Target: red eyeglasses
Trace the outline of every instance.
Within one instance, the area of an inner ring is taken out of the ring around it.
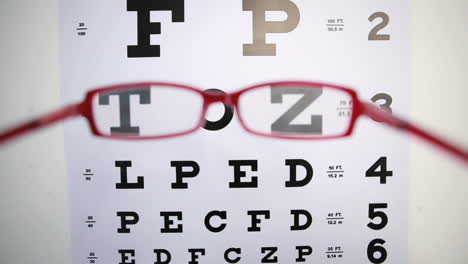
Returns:
[[[83,116],[88,119],[93,135],[110,138],[129,140],[160,139],[185,135],[193,132],[206,124],[205,118],[210,105],[216,103],[223,103],[229,111],[235,110],[242,126],[246,131],[256,135],[284,139],[329,139],[349,136],[352,132],[357,118],[363,115],[382,122],[395,128],[409,132],[441,148],[461,159],[468,165],[468,152],[449,143],[385,111],[370,103],[363,102],[358,99],[356,92],[348,88],[324,83],[296,81],[283,81],[259,84],[228,94],[211,90],[203,91],[193,87],[178,84],[158,82],[147,82],[123,84],[94,89],[88,92],[83,102],[67,106],[49,114],[0,133],[0,144],[26,133],[64,119],[75,116]]]

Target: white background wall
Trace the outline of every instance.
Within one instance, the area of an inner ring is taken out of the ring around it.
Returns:
[[[67,178],[65,174],[62,127],[57,125],[0,148],[0,263],[68,263],[70,259],[70,240],[68,212]],[[468,0],[412,0],[412,42],[412,110],[410,118],[440,134],[454,139],[468,149],[468,27],[466,17],[468,10]],[[0,6],[0,127],[46,112],[60,106],[59,68],[58,61],[58,0],[1,0]],[[468,167],[425,144],[415,139],[412,148],[410,182],[409,241],[410,263],[468,263],[468,205]]]

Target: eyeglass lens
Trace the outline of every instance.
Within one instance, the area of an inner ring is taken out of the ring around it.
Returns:
[[[99,94],[93,98],[93,113],[97,130],[105,135],[136,137],[151,136],[162,136],[186,132],[198,126],[203,109],[203,97],[199,94],[190,90],[166,86],[150,86],[146,87],[117,90]]]
[[[274,86],[265,86],[250,90],[241,95],[239,99],[239,110],[245,125],[251,130],[255,132],[267,135],[273,135],[299,137],[315,137],[336,136],[344,134],[347,130],[350,124],[352,109],[352,97],[342,90],[328,89],[321,87],[290,85],[276,85]]]

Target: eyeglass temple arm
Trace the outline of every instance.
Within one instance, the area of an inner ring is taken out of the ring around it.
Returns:
[[[462,160],[468,166],[468,152],[444,140],[439,137],[432,134],[427,131],[420,128],[412,124],[382,110],[376,106],[370,103],[365,102],[361,102],[363,109],[363,114],[374,119],[379,120],[383,122],[388,125],[398,129],[409,132],[414,135],[433,144],[451,154]]]
[[[6,130],[7,131],[0,132],[0,145],[4,144],[4,143],[22,135],[44,127],[73,116],[79,115],[83,113],[82,108],[83,104],[75,104],[66,106],[50,113],[34,119],[11,128]]]

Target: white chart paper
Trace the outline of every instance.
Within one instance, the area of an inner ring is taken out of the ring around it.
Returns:
[[[243,131],[236,114],[224,128],[212,131],[202,128],[190,135],[162,140],[122,141],[100,138],[93,135],[85,119],[66,122],[65,143],[69,183],[73,263],[350,263],[407,263],[408,173],[409,145],[407,136],[367,117],[359,120],[351,137],[332,140],[282,140],[256,136]],[[409,114],[410,77],[409,60],[409,3],[403,0],[389,1],[231,0],[113,0],[61,0],[61,73],[64,103],[81,101],[88,90],[113,84],[146,81],[161,81],[185,84],[203,89],[217,89],[229,93],[257,83],[282,80],[311,80],[343,85],[355,89],[362,100],[372,101],[403,116]],[[207,119],[214,121],[224,114],[222,106],[214,106]],[[232,187],[240,181],[252,183],[248,188]],[[130,109],[141,107],[136,98],[130,99]],[[301,186],[287,186],[294,179],[308,183]],[[186,188],[175,188],[181,175],[191,175],[181,178]],[[110,105],[118,107],[119,99],[110,97]]]

